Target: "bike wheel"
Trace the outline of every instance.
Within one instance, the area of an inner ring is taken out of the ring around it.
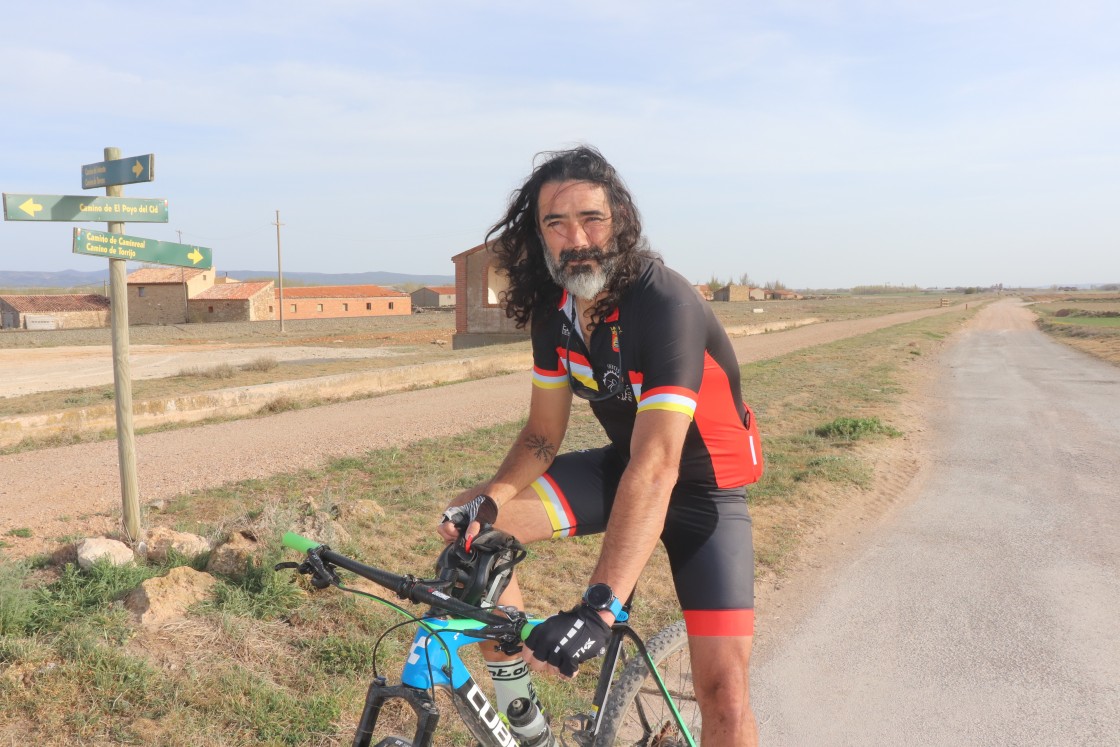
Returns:
[[[619,675],[605,704],[599,734],[594,743],[598,747],[618,746],[639,747],[686,747],[688,742],[679,729],[669,706],[649,671],[644,659],[640,657],[630,661]],[[683,620],[664,628],[647,642],[647,648],[693,739],[698,743],[701,736],[701,715],[694,695],[692,670],[685,624]]]

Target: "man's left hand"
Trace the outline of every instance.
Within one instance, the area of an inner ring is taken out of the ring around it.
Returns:
[[[570,678],[576,674],[580,663],[603,654],[611,630],[599,613],[583,603],[571,610],[554,615],[538,625],[531,631],[525,642],[528,650],[522,654],[533,670],[540,671],[554,667],[562,677]]]

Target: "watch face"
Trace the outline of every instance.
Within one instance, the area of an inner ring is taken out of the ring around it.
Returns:
[[[614,596],[612,589],[606,584],[601,583],[590,586],[585,592],[584,599],[587,604],[594,609],[603,610],[608,608]]]

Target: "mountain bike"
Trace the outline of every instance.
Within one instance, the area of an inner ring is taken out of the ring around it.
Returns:
[[[696,747],[702,722],[693,692],[687,637],[683,620],[670,625],[644,642],[628,623],[631,598],[612,628],[589,712],[565,717],[557,728],[526,699],[514,700],[507,715],[497,712],[459,655],[461,647],[484,640],[495,642],[505,653],[516,654],[533,626],[544,621],[511,607],[495,605],[515,566],[524,556],[524,549],[510,536],[494,530],[480,533],[474,547],[462,538],[445,549],[437,566],[441,577],[426,580],[369,566],[334,551],[327,546],[293,533],[284,534],[283,545],[306,554],[302,563],[280,563],[275,568],[293,568],[310,577],[311,586],[321,589],[331,586],[385,603],[418,626],[399,680],[392,684],[375,669],[354,739],[353,747],[370,747],[382,706],[393,700],[403,701],[413,714],[416,726],[411,738],[394,734],[380,739],[374,747],[433,747],[441,714],[436,703],[436,689],[446,689],[461,721],[480,747],[604,747],[611,744],[638,747]],[[387,599],[344,585],[337,569],[343,569],[393,592],[398,598],[430,607],[418,617]]]

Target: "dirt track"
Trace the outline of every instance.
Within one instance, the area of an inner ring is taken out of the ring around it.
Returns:
[[[237,367],[264,356],[279,361],[306,361],[399,356],[398,352],[386,347],[349,348],[302,346],[255,346],[213,344],[209,345],[131,345],[129,358],[132,380],[174,376],[181,371],[193,367],[207,368],[222,363]],[[0,349],[0,369],[6,372],[0,382],[0,397],[20,396],[32,393],[113,384],[113,357],[111,346],[67,346],[37,349]]]
[[[475,381],[290,412],[267,417],[188,428],[139,436],[136,445],[139,489],[141,504],[225,483],[316,467],[331,459],[431,437],[441,437],[517,419],[526,411],[530,389],[528,373],[516,373]],[[116,441],[109,441],[0,456],[0,536],[15,528],[31,528],[32,539],[5,538],[19,556],[49,548],[49,539],[74,533],[115,530],[120,508],[120,492]],[[737,338],[735,343],[741,364],[764,359],[947,311],[937,308],[857,320],[816,324],[778,333]]]

